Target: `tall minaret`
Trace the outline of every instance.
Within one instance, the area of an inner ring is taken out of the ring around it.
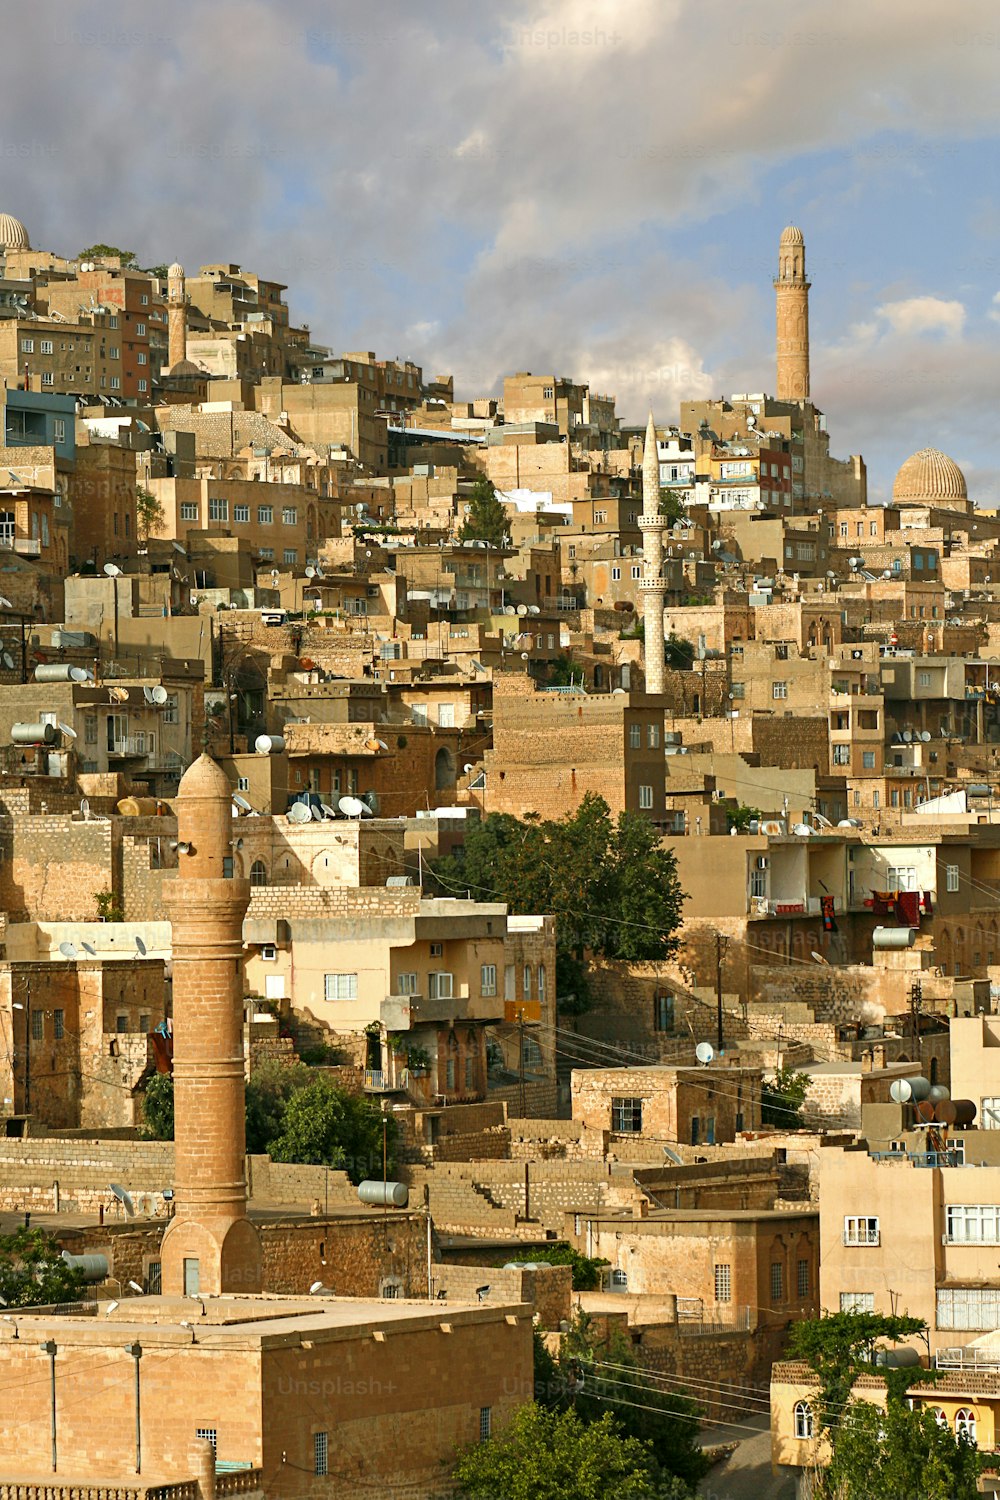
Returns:
[[[660,509],[659,465],[656,432],[652,411],[650,411],[644,440],[642,474],[642,512],[638,520],[643,536],[644,575],[638,586],[643,600],[645,674],[646,693],[663,694],[665,686],[664,679],[665,655],[663,617],[666,583],[662,575],[664,518]]]
[[[186,359],[187,315],[187,305],[184,267],[176,261],[168,267],[168,372]]]
[[[800,229],[789,225],[782,233],[780,241],[778,274],[774,281],[776,296],[776,397],[784,401],[802,401],[810,399],[808,297],[810,282],[806,279],[804,238]]]
[[[182,777],[176,801],[178,825],[178,870],[176,879],[165,884],[164,901],[172,926],[175,1143],[175,1212],[162,1241],[162,1288],[165,1295],[260,1291],[262,1270],[259,1234],[246,1217],[242,948],[242,923],[249,901],[249,882],[233,878],[231,789],[223,770],[204,753]]]

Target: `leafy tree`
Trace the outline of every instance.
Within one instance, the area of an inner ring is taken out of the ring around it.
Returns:
[[[820,1493],[828,1500],[866,1500],[874,1495],[887,1500],[909,1500],[916,1495],[922,1500],[976,1500],[980,1493],[976,1480],[984,1465],[973,1441],[964,1434],[957,1437],[948,1426],[940,1426],[930,1408],[911,1409],[900,1399],[890,1399],[884,1411],[867,1401],[854,1399],[847,1408],[849,1419],[842,1423],[831,1463],[820,1479]]]
[[[386,1125],[387,1169],[391,1171],[395,1165],[396,1122],[366,1098],[348,1094],[321,1076],[303,1086],[293,1087],[284,1099],[273,1097],[264,1102],[268,1126],[273,1129],[275,1118],[279,1120],[278,1132],[267,1140],[266,1150],[274,1161],[321,1165],[345,1170],[353,1183],[358,1183],[368,1177],[381,1177],[383,1157],[383,1120]]]
[[[570,651],[564,651],[549,664],[546,671],[546,683],[550,686],[569,686],[584,679],[586,675],[585,666],[574,657]]]
[[[124,920],[124,913],[112,890],[106,888],[95,893],[94,899],[99,919],[108,922],[120,922]]]
[[[677,670],[687,671],[691,669],[694,657],[694,646],[689,640],[672,633],[665,638],[665,662],[667,666]]]
[[[777,1069],[772,1080],[763,1082],[761,1093],[761,1122],[789,1130],[799,1129],[802,1123],[801,1111],[810,1083],[809,1075],[787,1067]]]
[[[760,809],[741,803],[731,808],[727,808],[727,822],[730,829],[734,828],[741,834],[748,833],[751,821],[761,819],[762,814]]]
[[[156,265],[143,268],[144,273],[152,277],[163,279],[167,278],[169,267],[167,263],[161,263]]]
[[[575,1412],[586,1422],[594,1422],[610,1411],[622,1432],[648,1446],[660,1469],[675,1476],[692,1489],[709,1468],[697,1439],[699,1425],[697,1404],[684,1395],[662,1388],[640,1362],[630,1338],[620,1328],[612,1328],[605,1339],[600,1339],[589,1316],[580,1309],[563,1341],[560,1353],[560,1370],[569,1376],[573,1368],[583,1373],[583,1384],[574,1397]]]
[[[533,1358],[534,1398],[540,1405],[553,1409],[565,1403],[566,1391],[565,1383],[560,1374],[558,1365],[546,1344],[544,1336],[538,1327],[533,1327]]]
[[[590,1291],[599,1290],[601,1285],[601,1269],[611,1263],[604,1259],[587,1257],[568,1244],[559,1244],[538,1248],[532,1248],[530,1260],[553,1265],[564,1265],[572,1267],[572,1290],[577,1291]],[[498,1263],[505,1264],[506,1260]]]
[[[605,1415],[595,1423],[585,1423],[574,1410],[552,1411],[534,1403],[517,1410],[504,1434],[466,1449],[460,1456],[453,1475],[463,1500],[592,1500],[653,1500],[658,1494],[656,1466],[647,1448],[635,1438],[622,1435],[612,1417]]]
[[[151,533],[160,529],[165,524],[165,514],[162,504],[154,494],[143,486],[139,485],[136,489],[136,514],[138,535],[141,540],[148,541]]]
[[[687,512],[681,500],[679,491],[670,487],[662,487],[660,491],[660,514],[668,519],[671,525],[675,524],[677,520],[686,517]]]
[[[136,264],[136,258],[134,252],[103,243],[97,243],[79,252],[76,258],[78,260],[96,260],[106,258],[120,257],[121,266],[126,269],[135,268]]]
[[[788,1344],[788,1357],[806,1362],[818,1379],[819,1393],[815,1408],[821,1428],[835,1434],[859,1373],[875,1371],[886,1379],[888,1389],[905,1391],[923,1372],[913,1366],[894,1371],[875,1366],[875,1349],[879,1340],[896,1340],[924,1332],[927,1326],[922,1320],[906,1315],[887,1315],[870,1312],[838,1312],[796,1322],[791,1327]]]
[[[471,890],[476,897],[506,902],[514,914],[549,913],[557,917],[557,992],[563,1009],[567,995],[576,995],[575,1009],[585,1008],[587,1000],[586,957],[588,952],[625,961],[666,959],[677,950],[683,899],[673,853],[662,847],[654,826],[641,815],[624,812],[613,822],[606,801],[588,793],[574,813],[560,820],[518,819],[506,814],[492,814],[467,830],[463,849],[432,864],[432,875],[445,895]]]
[[[174,1140],[174,1090],[173,1079],[170,1074],[155,1073],[148,1081],[143,1101],[143,1115],[144,1123],[142,1133],[145,1139]]]
[[[475,481],[468,501],[469,509],[458,534],[459,542],[478,540],[485,541],[498,548],[507,548],[511,546],[511,533],[506,509],[498,497],[493,482],[484,475]]]
[[[246,1086],[246,1149],[250,1155],[267,1154],[271,1142],[281,1134],[286,1106],[293,1093],[308,1086],[316,1077],[306,1066],[285,1067],[269,1061],[254,1069]]]
[[[26,1307],[65,1303],[79,1299],[84,1283],[83,1271],[70,1268],[62,1258],[58,1243],[52,1235],[41,1229],[32,1230],[22,1227],[12,1234],[0,1236],[0,1296],[7,1307]]]

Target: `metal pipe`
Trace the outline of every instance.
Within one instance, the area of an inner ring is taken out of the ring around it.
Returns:
[[[135,1438],[135,1471],[137,1475],[141,1473],[141,1400],[140,1377],[140,1362],[143,1352],[141,1344],[135,1342],[128,1347],[128,1353],[133,1357],[134,1363]]]
[[[40,1345],[41,1350],[50,1357],[51,1421],[51,1463],[53,1472],[57,1472],[57,1419],[56,1396],[56,1373],[55,1364],[57,1345],[53,1340],[47,1340]]]

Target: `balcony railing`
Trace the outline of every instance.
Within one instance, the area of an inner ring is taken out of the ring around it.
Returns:
[[[142,733],[116,738],[108,750],[108,756],[127,757],[144,756],[152,753],[155,741],[151,743],[149,737]]]

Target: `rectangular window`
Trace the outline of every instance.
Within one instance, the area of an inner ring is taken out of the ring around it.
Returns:
[[[53,1013],[54,1021],[54,1035],[57,1040],[62,1039],[64,1035],[64,1009],[55,1009]]]
[[[43,371],[41,375],[41,382],[42,386],[53,386],[55,382],[54,372],[48,371]],[[114,385],[114,379],[111,384]]]
[[[497,970],[495,964],[483,964],[481,968],[481,996],[495,996],[497,992]]]
[[[874,1312],[874,1294],[870,1292],[840,1292],[840,1312],[845,1313],[855,1313]]]
[[[196,1438],[207,1440],[211,1443],[213,1450],[217,1451],[217,1429],[211,1428],[196,1428]]]
[[[797,1262],[797,1294],[799,1298],[807,1298],[810,1294],[810,1268],[808,1259],[799,1258]]]
[[[143,366],[147,364],[147,354],[143,351],[139,351],[137,354],[137,363],[139,366]]]
[[[66,426],[65,419],[56,417],[53,421],[53,439],[54,443],[64,442],[66,435]]]
[[[297,525],[297,507],[290,506],[282,508],[282,523],[286,525]]]
[[[979,1124],[981,1129],[1000,1129],[1000,1096],[990,1096],[981,1098],[981,1106]]]
[[[216,497],[210,497],[209,502],[209,521],[228,521],[229,513],[229,507],[227,499]]]
[[[40,341],[40,354],[53,354],[53,341],[44,339]]]
[[[731,696],[733,700],[743,700],[745,697],[745,683],[734,681],[731,684]]]
[[[1000,1205],[949,1205],[946,1211],[946,1241],[951,1243],[1000,1245]]]
[[[654,1030],[660,1032],[669,1032],[674,1029],[675,1019],[675,996],[671,994],[656,994],[653,1001]]]
[[[731,1266],[727,1264],[715,1264],[714,1270],[715,1302],[727,1303],[731,1301]]]
[[[234,504],[234,521],[237,523],[249,523],[250,519],[250,506],[247,504]]]
[[[833,765],[846,765],[850,764],[850,746],[846,744],[835,744],[833,747]]]
[[[179,702],[177,694],[169,694],[163,708],[162,723],[174,725],[179,723]],[[245,785],[241,784],[239,790],[249,790],[249,782]]]
[[[951,1287],[938,1289],[936,1296],[936,1325],[939,1330],[995,1330],[1000,1324],[1000,1287]]]
[[[199,507],[197,502],[191,502],[182,502],[180,508],[180,517],[182,521],[197,521],[199,517]]]
[[[396,993],[403,995],[413,995],[418,992],[417,977],[416,972],[408,972],[398,974],[396,984]]]
[[[954,893],[959,891],[960,874],[958,865],[950,864],[946,866],[946,888],[947,892]]]
[[[33,1040],[43,1040],[44,1036],[44,1012],[40,1010],[33,1010],[31,1013],[31,1035]]]
[[[781,1305],[784,1300],[784,1285],[783,1264],[779,1262],[772,1262],[770,1268],[770,1288],[772,1305]]]
[[[262,505],[258,507],[257,519],[259,525],[273,525],[273,507],[269,505]]]
[[[650,722],[647,726],[647,748],[654,749],[659,748],[660,731],[658,725]]]
[[[115,346],[111,346],[108,350],[108,357],[113,360],[120,359],[120,349]]]
[[[638,723],[632,723],[629,727],[629,744],[631,749],[641,749],[641,725]]]
[[[453,999],[453,974],[445,971],[433,971],[428,974],[428,996],[432,999]]]
[[[916,867],[893,867],[889,866],[887,871],[888,889],[898,891],[913,892],[918,889]]]
[[[642,1099],[634,1097],[613,1097],[611,1107],[611,1130],[616,1133],[642,1133]]]
[[[31,338],[21,338],[21,352],[26,353],[34,353],[34,340]]]
[[[285,548],[283,551],[283,562],[287,565],[296,565],[298,556],[296,548]]]
[[[653,788],[649,785],[639,785],[639,805],[640,809],[648,810],[653,808]]]
[[[143,322],[137,322],[135,330],[136,337],[146,336],[146,324]]]
[[[313,1433],[313,1473],[318,1476],[328,1476],[328,1433],[324,1431]]]
[[[439,957],[443,955],[443,942],[430,942],[429,947],[429,953],[431,957]]]
[[[467,1092],[471,1092],[474,1088],[475,1080],[475,1058],[471,1055],[467,1055],[465,1059],[465,1088]]]
[[[843,1243],[848,1246],[879,1245],[880,1241],[879,1219],[875,1216],[845,1216],[844,1223]]]
[[[327,1001],[349,1001],[358,999],[358,975],[354,973],[329,973],[324,976],[324,996]]]
[[[259,548],[259,556],[262,561],[273,561],[274,557],[274,552],[273,548],[263,546]]]
[[[137,383],[137,388],[140,393],[146,392],[148,388],[147,380],[144,378],[140,378]]]
[[[98,726],[97,715],[92,713],[87,713],[84,719],[84,732],[85,744],[96,745],[98,737]]]
[[[480,1410],[480,1417],[479,1434],[480,1442],[484,1442],[488,1441],[491,1435],[491,1407],[482,1407]]]
[[[767,871],[755,868],[751,871],[750,888],[750,897],[764,900],[767,896]]]
[[[862,756],[862,761],[863,769],[875,769],[875,751],[863,751]]]
[[[456,1083],[456,1066],[454,1058],[448,1058],[446,1062],[446,1088],[450,1091],[455,1089]]]
[[[641,579],[642,573],[642,569],[641,565],[636,564],[631,566],[631,576],[633,580],[637,580]]]
[[[611,570],[611,577],[613,581],[618,581],[621,577],[621,571],[620,566],[613,566]]]
[[[787,682],[783,681],[776,681],[772,683],[772,698],[775,700],[787,699]]]

